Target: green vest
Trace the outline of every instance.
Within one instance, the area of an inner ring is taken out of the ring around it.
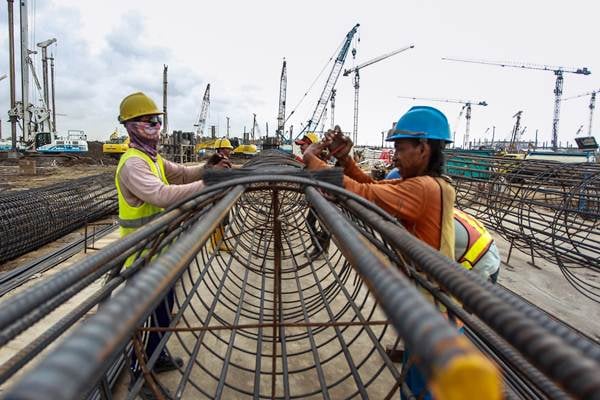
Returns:
[[[162,158],[158,154],[156,164],[146,153],[134,148],[129,148],[121,157],[115,175],[115,183],[118,195],[120,233],[121,238],[126,236],[153,219],[155,215],[163,211],[163,208],[145,202],[136,207],[129,205],[123,196],[120,186],[118,177],[121,170],[127,160],[133,157],[137,157],[143,159],[149,166],[153,174],[159,178],[165,185],[168,185],[164,170],[164,164]],[[127,259],[124,266],[129,266],[134,261],[135,254]]]

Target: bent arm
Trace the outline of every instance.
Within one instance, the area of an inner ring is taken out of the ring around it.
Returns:
[[[186,166],[179,164],[163,159],[163,162],[165,171],[165,175],[169,183],[179,185],[185,184],[197,181],[203,178],[204,166]]]
[[[120,186],[126,200],[131,206],[138,206],[144,202],[163,208],[169,207],[168,206],[192,195],[203,189],[205,185],[201,180],[191,183],[176,185],[166,185],[156,176],[152,172],[149,166],[144,160],[135,157],[127,160],[124,166],[122,167],[118,177]]]

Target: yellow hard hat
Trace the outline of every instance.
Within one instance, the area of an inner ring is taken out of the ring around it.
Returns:
[[[221,138],[223,139],[218,139],[215,144],[215,148],[219,149],[224,148],[233,149],[233,145],[232,147],[230,140],[226,138]]]
[[[303,137],[302,139],[298,140],[295,141],[296,144],[301,145],[306,142],[305,137],[307,140],[311,142],[307,144],[310,144],[319,142],[319,138],[315,132],[307,132]]]
[[[153,100],[142,92],[136,92],[125,97],[120,104],[120,113],[118,119],[122,124],[124,122],[134,118],[146,115],[155,115],[164,114],[157,107]]]

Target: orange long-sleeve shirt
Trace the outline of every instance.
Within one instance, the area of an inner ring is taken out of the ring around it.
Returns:
[[[422,176],[413,178],[376,181],[366,174],[355,164],[353,160],[349,159],[344,168],[344,188],[373,202],[400,220],[407,230],[417,237],[435,248],[440,249],[442,225],[442,192],[440,186],[436,180],[429,176]],[[308,168],[314,170],[328,167],[325,163],[313,155],[308,155],[304,158]]]

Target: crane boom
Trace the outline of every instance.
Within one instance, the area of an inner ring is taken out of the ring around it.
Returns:
[[[201,109],[197,124],[194,125],[197,127],[196,134],[196,138],[198,139],[202,138],[203,134],[204,128],[206,124],[210,102],[210,83],[208,83],[203,98]]]
[[[590,75],[591,71],[587,67],[577,68],[570,68],[558,66],[552,66],[527,63],[501,62],[496,61],[474,60],[451,58],[443,58],[441,60],[490,65],[504,67],[549,71],[553,72],[556,77],[554,92],[555,96],[553,117],[552,130],[552,146],[554,151],[558,151],[558,130],[560,115],[560,108],[563,89],[563,73],[571,73],[583,75]]]
[[[567,97],[562,99],[564,101],[582,97],[595,94],[600,92],[600,89],[599,89],[597,90],[596,90],[584,93],[577,95]]]
[[[388,58],[392,56],[407,50],[414,48],[414,45],[410,45],[402,48],[374,58],[350,69],[346,69],[343,74],[343,76],[347,76],[351,73],[359,70],[365,67]]]
[[[598,93],[600,93],[600,89],[589,92],[565,98],[562,100],[569,100],[582,97],[585,96],[590,96],[590,102],[588,107],[589,107],[590,112],[588,126],[588,136],[592,136],[592,130],[593,116],[595,107],[596,95]]]
[[[299,138],[306,131],[315,131],[322,117],[325,108],[341,72],[345,60],[352,40],[360,25],[361,24],[356,24],[346,35],[346,36],[339,52],[334,62],[333,66],[314,111],[304,128],[295,138]]]
[[[526,69],[541,70],[555,72],[559,71],[563,72],[587,75],[592,74],[587,67],[579,68],[570,68],[559,66],[553,66],[538,64],[518,62],[489,61],[483,60],[477,60],[453,58],[442,58],[442,60],[449,61],[453,61],[460,62],[481,64],[505,67],[508,67]]]
[[[277,120],[278,124],[276,134],[278,136],[284,141],[285,141],[284,131],[285,119],[286,94],[287,88],[287,76],[286,61],[284,57],[283,64],[281,73],[280,84],[279,103],[278,116]]]
[[[468,104],[475,105],[486,106],[488,105],[486,101],[479,101],[479,102],[467,100],[451,99],[428,98],[415,97],[405,96],[396,96],[399,98],[409,99],[416,100],[432,101],[439,102],[454,103],[467,105]]]

